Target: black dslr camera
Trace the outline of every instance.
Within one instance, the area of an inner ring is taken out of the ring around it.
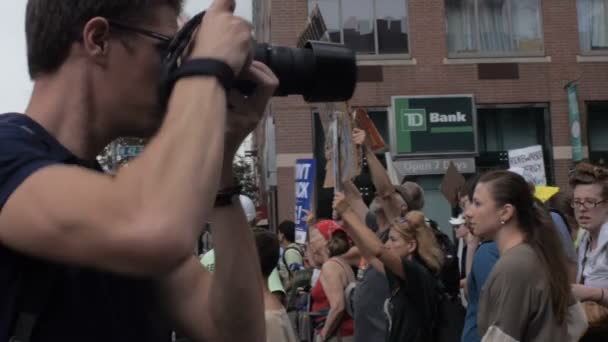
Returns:
[[[357,71],[355,53],[351,50],[339,44],[317,41],[308,41],[304,48],[292,48],[269,45],[264,43],[256,45],[254,59],[264,63],[275,73],[279,80],[280,84],[274,96],[302,95],[306,102],[336,102],[349,100],[353,95],[357,79],[356,75]],[[161,85],[161,98],[164,104],[167,103],[173,88],[173,83],[169,81],[172,74],[179,68],[183,54],[187,48],[193,34],[202,21],[205,11],[191,18],[178,33],[170,45],[163,62],[163,81]],[[256,86],[253,82],[237,79],[233,87],[247,95],[252,93]]]

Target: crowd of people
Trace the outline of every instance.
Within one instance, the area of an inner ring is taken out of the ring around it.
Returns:
[[[266,278],[279,269],[283,286],[278,295],[266,298],[267,341],[463,341],[604,341],[608,333],[608,233],[608,185],[608,173],[605,169],[585,163],[578,164],[570,175],[570,185],[544,201],[535,196],[535,188],[518,169],[497,170],[473,176],[459,189],[459,214],[450,220],[453,230],[453,246],[442,241],[443,232],[424,213],[424,190],[412,181],[394,187],[376,156],[365,147],[365,133],[356,128],[352,139],[364,149],[377,194],[368,207],[353,182],[344,182],[343,191],[336,193],[333,204],[334,218],[307,218],[308,240],[304,246],[294,243],[295,222],[285,221],[279,225],[277,236],[266,230],[257,230],[256,235],[272,236],[274,258],[264,258],[266,250],[257,244]],[[457,267],[457,272],[448,272],[448,267]],[[458,291],[449,291],[455,282]]]
[[[35,86],[26,112],[0,114],[0,341],[165,341],[181,339],[189,341],[319,342],[540,341],[605,341],[608,333],[608,170],[582,162],[571,171],[569,186],[545,202],[535,197],[535,189],[517,169],[497,170],[471,177],[459,191],[459,215],[452,218],[453,236],[449,236],[424,214],[424,189],[412,182],[394,185],[359,128],[353,132],[353,143],[362,147],[377,195],[367,204],[352,181],[344,181],[332,204],[333,217],[307,217],[307,243],[295,244],[295,222],[283,221],[275,234],[258,222],[232,174],[232,159],[244,139],[258,125],[279,82],[268,66],[252,60],[251,25],[234,15],[234,0],[214,0],[183,59],[198,59],[202,69],[191,68],[173,75],[175,87],[166,109],[158,104],[162,65],[158,57],[167,55],[167,44],[178,30],[177,19],[183,2],[179,0],[79,0],[77,6],[68,1],[28,0],[26,18],[29,72]],[[126,135],[152,137],[143,154],[112,175],[103,174],[95,160],[98,152],[115,138]],[[211,224],[212,249],[198,256],[192,251],[207,222]],[[238,76],[252,80],[258,86],[248,97],[228,87]]]

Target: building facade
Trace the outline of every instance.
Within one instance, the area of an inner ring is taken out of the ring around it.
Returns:
[[[507,150],[534,145],[542,145],[548,183],[566,187],[568,174],[573,164],[573,144],[568,95],[565,86],[575,83],[580,114],[583,157],[600,164],[608,163],[608,93],[608,0],[256,0],[254,6],[254,18],[258,39],[285,46],[294,47],[313,7],[319,6],[331,40],[348,46],[357,51],[359,81],[350,106],[365,108],[387,142],[391,141],[391,97],[396,96],[439,96],[465,94],[472,95],[476,109],[477,152],[469,156],[474,159],[474,171],[508,167]],[[300,97],[273,99],[270,120],[257,134],[258,151],[267,150],[261,167],[266,189],[274,196],[269,208],[278,220],[294,218],[294,165],[297,158],[321,158],[323,134],[318,115],[323,115],[323,105],[305,103]],[[442,224],[449,214],[449,206],[438,191],[442,176],[418,174],[411,178],[424,187],[433,206],[429,210]],[[437,158],[449,159],[455,156],[447,153]],[[327,199],[321,199],[320,205],[328,206]]]

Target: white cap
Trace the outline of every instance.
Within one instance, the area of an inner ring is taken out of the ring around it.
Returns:
[[[454,217],[450,218],[449,223],[454,226],[459,226],[465,223],[464,217],[461,213],[458,217]]]
[[[256,210],[255,205],[252,200],[248,197],[244,195],[239,195],[239,199],[242,207],[245,213],[247,220],[249,223],[253,222],[256,218],[257,214]]]
[[[257,228],[258,227],[268,226],[269,224],[268,220],[266,219],[262,219],[260,220],[256,223]]]

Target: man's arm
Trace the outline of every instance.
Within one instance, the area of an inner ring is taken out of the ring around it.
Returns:
[[[114,179],[76,167],[58,165],[43,168],[30,175],[12,194],[0,213],[0,240],[4,245],[27,254],[58,261],[85,265],[117,272],[147,275],[164,273],[174,268],[188,257],[212,204],[218,188],[221,165],[218,160],[224,160],[224,135],[226,131],[226,95],[218,81],[210,77],[198,77],[177,81],[169,106],[168,113],[159,133],[147,147],[145,152],[128,167],[120,170]],[[217,0],[207,13],[197,37],[193,55],[225,60],[238,75],[250,50],[250,25],[229,13],[234,1]]]
[[[363,147],[367,161],[371,176],[372,181],[375,187],[378,194],[382,197],[387,197],[395,192],[394,187],[391,182],[388,173],[376,156],[374,152],[369,148],[363,144]]]
[[[592,287],[579,284],[573,284],[572,287],[573,293],[578,300],[582,302],[589,301],[595,302],[601,306],[608,307],[608,289]]]
[[[215,271],[211,277],[193,257],[162,280],[167,305],[182,330],[195,341],[265,341],[265,323],[263,299],[263,281],[255,243],[244,213],[239,203],[227,207],[215,209],[211,221],[214,225],[214,237]],[[246,135],[253,130],[263,115],[268,101],[274,92],[279,81],[270,69],[263,64],[254,61],[242,76],[251,80],[258,85],[254,94],[246,97],[236,91],[230,93],[229,98],[233,109],[228,118],[228,125],[226,153],[222,162],[222,173],[220,179],[220,188],[234,187],[232,163],[234,155]]]
[[[345,195],[346,196],[350,206],[357,214],[362,221],[365,222],[366,216],[369,211],[369,209],[363,200],[362,196],[355,184],[350,180],[343,182],[343,187]]]
[[[214,227],[215,273],[211,274],[201,266],[197,258],[193,256],[161,280],[163,296],[174,319],[178,322],[180,330],[194,341],[265,341],[265,332],[263,296],[263,283],[259,261],[253,237],[242,209],[238,203],[222,208],[215,208],[212,220]]]

